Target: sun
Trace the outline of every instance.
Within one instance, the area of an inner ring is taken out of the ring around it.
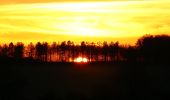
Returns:
[[[74,58],[74,62],[81,63],[87,63],[88,61],[88,59],[83,57],[79,57],[75,59]]]

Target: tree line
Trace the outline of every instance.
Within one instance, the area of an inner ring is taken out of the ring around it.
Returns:
[[[31,43],[27,45],[23,45],[25,44],[21,42],[15,43],[17,44],[12,43],[0,45],[0,58],[5,58],[26,59],[30,59],[38,61],[47,62],[74,62],[74,60],[78,57],[82,57],[86,58],[91,62],[97,62],[101,61],[106,62],[114,62],[125,61],[132,62],[130,61],[149,62],[169,62],[170,54],[170,36],[166,35],[146,35],[140,38],[139,38],[134,46],[128,45],[120,45],[119,42],[111,42],[109,43],[105,41],[106,42],[96,42],[98,43],[91,42],[87,42],[83,41],[79,44],[75,44],[74,42],[70,41],[64,41],[60,43],[54,42],[50,44],[46,42],[38,42],[35,44]]]

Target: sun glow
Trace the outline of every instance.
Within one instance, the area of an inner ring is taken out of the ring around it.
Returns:
[[[79,63],[87,63],[88,61],[88,59],[83,57],[79,57],[75,59],[74,62]]]

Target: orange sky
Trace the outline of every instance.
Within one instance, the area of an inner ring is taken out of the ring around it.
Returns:
[[[61,2],[62,0],[34,0],[30,1],[18,0],[4,0],[0,2],[0,14],[1,12],[0,21],[0,42],[2,43],[11,41],[14,42],[18,41],[27,42],[34,41],[32,42],[43,41],[50,41],[48,42],[56,41],[73,40],[71,41],[79,42],[83,40],[86,41],[95,41],[93,42],[102,41],[115,41],[117,40],[124,44],[135,43],[136,39],[141,36],[145,34],[170,34],[170,0],[138,0],[134,1],[122,0],[108,0],[106,1],[98,0],[87,2],[91,0],[83,0],[83,2],[78,2],[81,0],[75,0],[72,2],[70,2],[74,0],[64,0],[66,2]]]

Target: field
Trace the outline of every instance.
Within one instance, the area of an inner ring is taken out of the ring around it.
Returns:
[[[71,63],[45,63],[41,64],[5,64],[1,65],[0,70],[0,100],[118,100],[123,99],[121,100],[127,99],[142,100],[146,99],[153,100],[159,100],[163,97],[168,97],[170,88],[170,82],[169,75],[170,67],[167,65],[160,65],[138,64],[127,64],[99,63],[79,64]],[[162,94],[162,96],[159,95]]]

